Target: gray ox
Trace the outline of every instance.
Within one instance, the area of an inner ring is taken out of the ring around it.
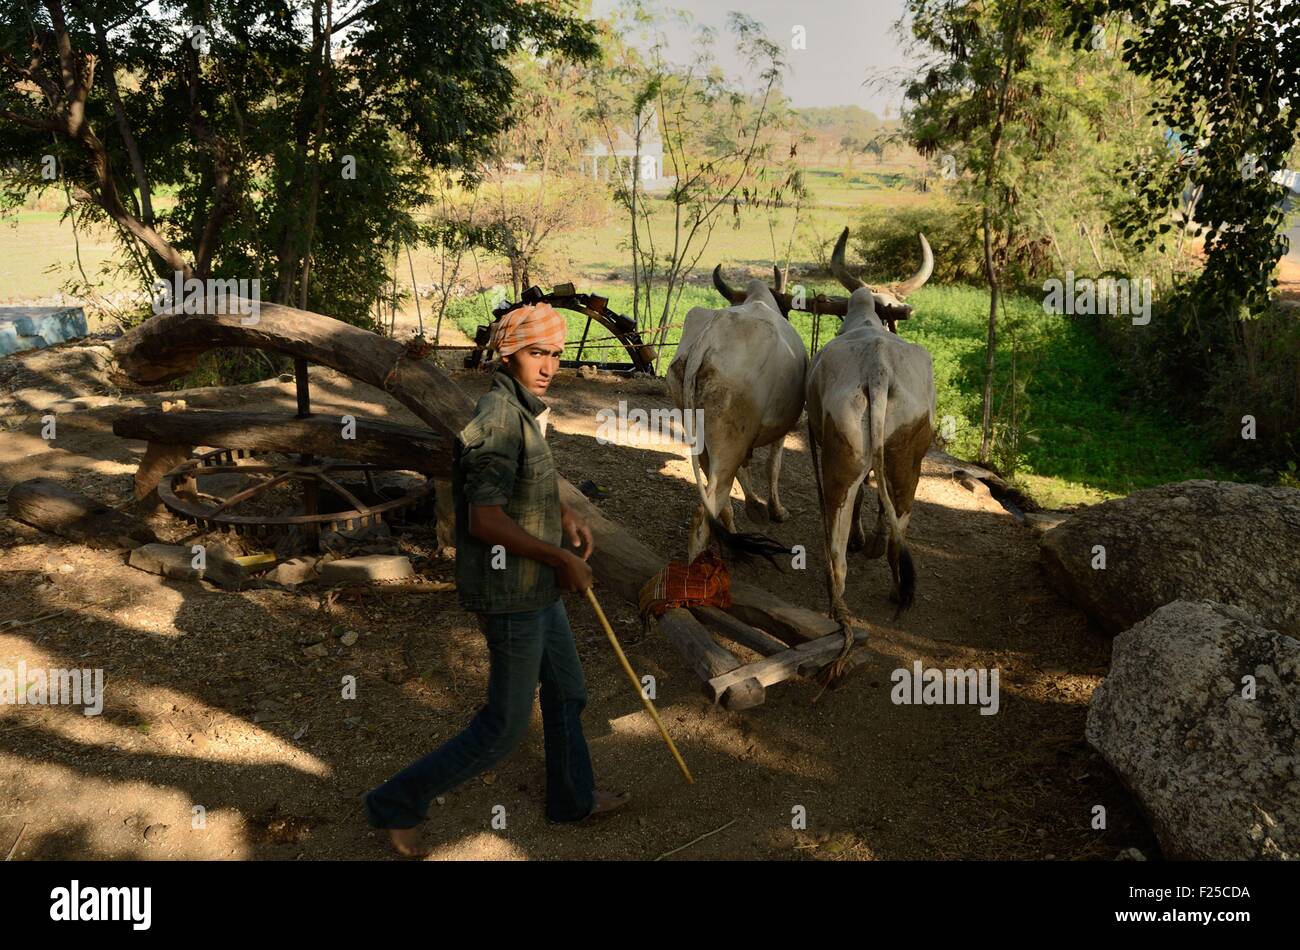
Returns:
[[[907,342],[891,331],[894,321],[906,319],[913,309],[902,300],[924,284],[933,270],[933,256],[923,234],[920,238],[924,262],[914,276],[890,288],[873,289],[849,274],[844,264],[847,227],[837,242],[832,259],[832,272],[851,293],[840,333],[815,355],[808,377],[807,402],[810,443],[819,457],[819,488],[827,550],[828,584],[832,617],[847,625],[848,612],[843,599],[847,571],[846,552],[851,540],[854,550],[866,545],[862,521],[863,493],[869,471],[875,471],[879,511],[874,539],[866,555],[877,558],[887,550],[893,581],[891,598],[903,608],[913,603],[916,573],[904,541],[922,461],[931,441],[935,414],[935,391],[931,356],[925,348]]]
[[[743,292],[732,289],[721,279],[720,266],[714,269],[714,286],[733,305],[722,309],[692,307],[686,318],[677,352],[668,369],[668,388],[674,404],[691,420],[697,407],[703,409],[703,449],[691,458],[701,504],[692,521],[688,557],[692,560],[707,547],[714,532],[730,547],[769,556],[786,548],[760,534],[737,534],[729,498],[733,482],[738,476],[744,493],[746,515],[754,522],[783,521],[789,514],[779,501],[778,484],[785,436],[797,423],[802,412],[808,357],[804,343],[768,286],[756,279],[749,281]],[[766,503],[755,495],[748,468],[754,448],[771,445],[768,464],[770,498]],[[700,469],[707,473],[707,487]]]

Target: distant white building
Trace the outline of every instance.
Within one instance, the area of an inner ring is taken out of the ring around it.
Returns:
[[[642,133],[638,166],[638,152],[634,135],[621,128],[614,130],[612,151],[609,140],[594,137],[581,156],[581,171],[596,180],[610,181],[617,177],[629,183],[634,172],[639,180],[639,187],[645,191],[667,190],[675,184],[676,176],[665,176],[663,172],[663,146],[655,112],[650,112]]]
[[[1275,183],[1285,186],[1288,190],[1288,194],[1283,200],[1283,209],[1290,212],[1300,205],[1300,173],[1294,170],[1284,169],[1275,173],[1271,178]]]

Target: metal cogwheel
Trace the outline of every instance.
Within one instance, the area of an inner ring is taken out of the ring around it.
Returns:
[[[169,510],[204,530],[220,530],[248,536],[269,537],[297,529],[313,536],[329,530],[349,530],[376,525],[392,516],[432,500],[435,482],[429,477],[397,497],[375,504],[366,504],[334,476],[349,473],[363,473],[372,494],[378,494],[373,476],[394,470],[381,465],[330,459],[295,460],[290,455],[282,461],[268,462],[267,457],[283,453],[221,448],[198,454],[169,471],[158,483],[158,496]],[[274,489],[295,482],[302,483],[303,514],[255,514],[248,510]],[[203,493],[201,479],[227,474],[244,476],[252,483],[223,496]],[[321,491],[331,492],[354,506],[348,510],[322,513],[316,510]]]

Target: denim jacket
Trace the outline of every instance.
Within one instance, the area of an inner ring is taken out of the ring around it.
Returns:
[[[472,612],[488,614],[530,611],[551,605],[561,595],[554,568],[545,563],[503,551],[494,559],[491,546],[469,534],[469,504],[498,505],[526,532],[557,547],[563,542],[557,474],[552,456],[536,419],[547,407],[503,367],[496,372],[490,390],[477,402],[474,419],[459,433],[453,460],[453,487],[456,511],[456,584],[461,607]]]

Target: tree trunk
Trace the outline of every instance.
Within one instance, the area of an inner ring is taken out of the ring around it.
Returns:
[[[990,290],[990,308],[986,349],[981,446],[978,460],[983,464],[988,464],[991,448],[993,373],[996,349],[996,318],[1000,294],[997,274],[992,255],[991,220],[990,210],[1007,109],[1007,92],[1010,80],[1015,45],[1019,38],[1022,0],[1016,0],[1014,28],[1004,31],[1004,62],[1000,82],[997,112],[990,138],[990,157],[986,174],[983,201],[984,250],[986,276]]]

